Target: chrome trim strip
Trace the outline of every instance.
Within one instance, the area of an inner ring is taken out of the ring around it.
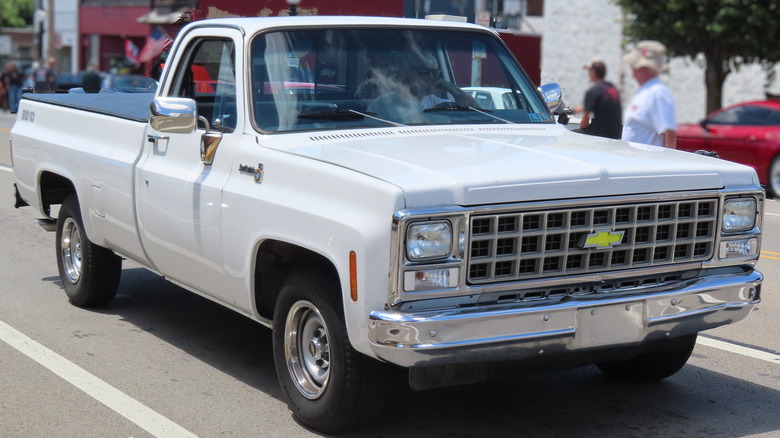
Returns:
[[[205,28],[226,28],[236,30],[240,32],[244,36],[246,35],[246,31],[244,27],[236,24],[220,23],[214,23],[207,21],[200,22],[194,22],[188,29],[185,35],[190,32],[196,29]]]

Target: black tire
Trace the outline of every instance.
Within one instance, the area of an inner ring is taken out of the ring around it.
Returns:
[[[772,196],[776,199],[780,198],[780,155],[777,155],[772,161],[769,168],[768,183],[768,188]]]
[[[85,233],[78,201],[75,195],[69,195],[64,201],[60,209],[57,221],[56,234],[56,247],[58,268],[63,287],[70,302],[78,307],[97,307],[106,305],[115,297],[120,279],[122,259],[111,251],[92,243]]]
[[[646,353],[630,359],[598,363],[597,367],[608,376],[619,380],[631,382],[654,382],[668,377],[674,374],[684,366],[689,358],[695,346],[697,335],[693,334],[681,339],[676,343],[675,347],[670,349]]]
[[[336,433],[359,427],[374,417],[381,408],[386,394],[381,373],[382,364],[355,351],[350,344],[344,322],[338,282],[323,271],[315,268],[293,272],[286,277],[275,307],[273,326],[273,347],[276,369],[281,388],[295,417],[303,424],[323,433]]]

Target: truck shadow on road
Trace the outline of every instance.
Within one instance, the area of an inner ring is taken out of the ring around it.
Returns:
[[[608,379],[592,366],[572,370],[535,374],[518,374],[478,385],[414,392],[400,385],[389,397],[386,413],[364,430],[341,436],[356,437],[541,437],[676,437],[680,436],[733,437],[780,431],[780,391],[688,364],[675,376],[655,384],[628,385]],[[236,313],[180,288],[141,268],[124,270],[118,295],[112,304],[99,312],[117,316],[219,370],[273,397],[282,400],[273,363],[270,330]]]

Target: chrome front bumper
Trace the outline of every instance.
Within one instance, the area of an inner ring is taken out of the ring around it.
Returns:
[[[623,346],[637,345],[691,334],[741,320],[760,302],[760,287],[763,277],[760,272],[753,270],[745,273],[712,275],[684,281],[667,290],[629,296],[565,301],[550,306],[522,304],[484,306],[415,312],[388,310],[371,312],[369,320],[369,341],[376,356],[391,363],[408,367],[514,360]]]

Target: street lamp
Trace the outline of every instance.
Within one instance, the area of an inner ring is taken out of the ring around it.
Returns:
[[[288,3],[289,11],[289,16],[293,16],[297,15],[297,6],[300,4],[301,0],[286,0],[287,5]]]

